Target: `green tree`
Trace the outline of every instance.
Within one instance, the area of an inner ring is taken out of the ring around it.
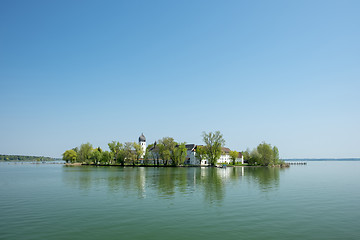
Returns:
[[[264,142],[263,142],[257,146],[257,150],[261,157],[260,158],[260,165],[266,166],[275,164],[274,163],[274,153],[272,148],[271,145]]]
[[[112,152],[106,151],[102,151],[101,154],[101,158],[100,162],[104,164],[109,163],[110,163],[110,162],[114,157]]]
[[[164,144],[159,142],[158,146],[157,144],[158,152],[159,159],[161,159],[164,165],[168,165],[167,164],[170,158],[170,153],[171,155],[170,151],[166,148]]]
[[[152,155],[150,151],[151,148],[153,148],[154,144],[149,144],[146,148],[143,159],[143,164],[145,165],[150,164],[150,161],[152,157]]]
[[[63,160],[67,161],[66,162],[66,163],[71,162],[71,163],[76,162],[77,158],[77,153],[73,150],[68,150],[64,152],[63,155]]]
[[[135,150],[135,157],[138,164],[139,162],[139,161],[142,157],[144,153],[141,145],[135,142],[133,143],[133,147]]]
[[[195,151],[195,156],[196,158],[199,162],[200,165],[203,159],[204,160],[206,158],[206,154],[204,146],[198,146],[200,145],[196,146]]]
[[[185,145],[187,143],[181,143],[180,145],[176,146],[174,150],[173,149],[171,156],[172,154],[172,165],[177,166],[183,164],[186,158],[187,154],[187,149]]]
[[[242,154],[243,154],[244,161],[247,161],[249,164],[250,154],[250,150],[248,147],[245,151],[244,150]]]
[[[120,149],[119,154],[118,152],[116,159],[114,156],[113,159],[115,158],[116,163],[120,163],[123,167],[125,164],[126,156],[125,147],[123,144]],[[113,155],[115,154],[113,153],[112,153]]]
[[[279,151],[277,147],[275,145],[273,148],[273,152],[274,164],[279,164],[280,162],[279,155]]]
[[[256,147],[258,148],[253,149],[249,154],[249,150],[244,151],[244,159],[248,161],[249,165],[256,165],[269,166],[278,165],[282,166],[285,165],[285,162],[280,160],[279,157],[279,151],[277,147],[276,146],[272,147],[271,145],[264,142],[263,142]]]
[[[209,162],[211,166],[217,165],[216,164],[217,160],[219,159],[222,153],[222,148],[225,144],[225,140],[223,139],[223,135],[219,132],[221,131],[216,131],[215,133],[211,132],[207,133],[203,131],[202,137],[203,135],[203,140],[205,144],[205,152],[206,158]]]
[[[234,150],[235,151],[230,151],[229,153],[231,161],[232,159],[232,164],[235,165],[236,164],[236,160],[238,157],[239,153],[238,152]]]
[[[256,148],[254,149],[250,152],[250,158],[248,160],[248,164],[251,165],[255,165],[260,164],[261,155],[258,152]]]
[[[177,144],[172,137],[165,137],[158,141],[160,143],[156,145],[159,147],[159,155],[162,160],[163,160],[165,165],[168,165],[169,160],[173,160],[171,158]]]
[[[135,165],[136,155],[134,150],[133,152],[133,143],[131,142],[126,142],[124,145],[123,151],[124,156],[124,160],[127,161],[133,165]]]
[[[91,144],[90,143],[86,143],[81,145],[78,153],[78,159],[80,162],[84,162],[88,163],[90,162],[90,158],[93,148]]]
[[[102,150],[99,146],[98,148],[93,149],[92,153],[91,151],[90,160],[95,164],[99,164],[101,160]]]
[[[79,150],[78,147],[76,147],[71,150],[74,150],[78,155]]]
[[[110,150],[113,154],[115,161],[118,161],[119,154],[122,148],[123,147],[121,143],[117,141],[113,141],[110,143],[108,143],[108,146]],[[111,165],[112,161],[112,159],[110,162]]]

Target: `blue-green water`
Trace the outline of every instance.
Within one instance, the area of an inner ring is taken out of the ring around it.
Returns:
[[[229,168],[225,169],[203,168],[135,168],[105,167],[67,167],[55,164],[26,164],[0,163],[0,239],[223,239],[360,239],[360,162],[321,161],[323,162],[310,162],[305,166],[292,166],[286,169],[272,168]]]

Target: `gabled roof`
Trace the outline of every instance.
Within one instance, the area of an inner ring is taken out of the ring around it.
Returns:
[[[186,147],[188,151],[192,151],[196,146],[195,144],[186,144],[185,147]]]
[[[223,147],[222,146],[222,151],[225,153],[229,153],[231,150],[229,148]]]
[[[150,148],[149,151],[153,151],[158,149],[158,146],[154,146]]]

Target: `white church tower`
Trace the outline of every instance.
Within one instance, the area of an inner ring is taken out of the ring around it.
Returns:
[[[139,144],[142,148],[143,152],[142,158],[144,158],[146,149],[146,139],[144,135],[143,136],[143,132],[139,138]]]

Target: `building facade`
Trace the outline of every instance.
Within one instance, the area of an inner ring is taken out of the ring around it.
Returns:
[[[200,161],[196,156],[196,150],[199,145],[191,144],[186,144],[187,152],[186,160],[185,160],[184,164],[189,165],[202,165],[206,166],[209,165],[209,161],[206,159],[202,159],[200,163]],[[229,148],[223,147],[222,148],[222,153],[220,157],[217,161],[218,164],[228,164],[232,162],[232,161],[229,154],[231,150]],[[244,163],[243,157],[241,152],[239,152],[238,156],[235,161],[235,162],[240,163],[238,162]]]

